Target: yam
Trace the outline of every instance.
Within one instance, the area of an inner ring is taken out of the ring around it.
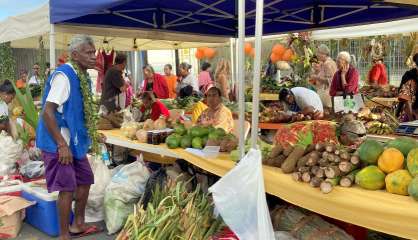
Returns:
[[[270,155],[271,158],[274,158],[281,154],[283,151],[283,147],[279,144],[277,145],[275,145],[272,149]]]
[[[347,162],[343,161],[345,162],[340,162],[339,164],[339,168],[343,173],[347,173],[351,172],[354,168],[354,166],[351,162]]]
[[[350,172],[350,173],[345,176],[342,177],[339,183],[341,185],[339,186],[346,187],[350,187],[354,184],[355,176],[359,170],[360,169],[357,169]]]
[[[322,158],[327,159],[328,159],[328,157],[330,153],[326,152],[323,152],[322,154]]]
[[[337,167],[339,166],[330,166],[326,168],[325,173],[326,177],[329,178],[333,178],[337,177],[341,175],[341,172],[339,168]]]
[[[309,157],[306,163],[307,166],[312,166],[310,167],[317,165],[318,161],[318,159],[314,157]]]
[[[283,151],[283,155],[287,157],[288,156],[293,152],[294,147],[290,146],[290,147],[284,149]]]
[[[310,172],[306,172],[302,174],[302,181],[306,183],[309,183],[311,180],[311,174]]]
[[[333,189],[333,185],[329,182],[325,181],[322,181],[320,185],[320,191],[325,194],[326,194],[330,193]]]
[[[308,155],[306,155],[304,156],[298,160],[297,164],[297,168],[301,167],[306,166],[306,163],[308,159]]]
[[[317,171],[315,176],[321,178],[323,178],[325,175],[325,171],[323,169],[319,168],[318,171]]]
[[[302,166],[304,167],[299,167],[298,170],[298,172],[304,173],[312,171],[311,170],[311,168],[310,167]]]
[[[329,161],[326,159],[323,158],[318,161],[320,167],[327,167],[329,165]]]
[[[295,169],[297,162],[301,157],[303,157],[305,150],[305,148],[297,145],[298,146],[295,146],[293,150],[287,157],[284,161],[281,167],[282,171],[285,173],[292,173]]]
[[[296,181],[302,181],[302,173],[300,172],[295,172],[293,173],[292,174],[292,178]]]
[[[320,167],[318,166],[312,166],[310,170],[313,175],[316,175],[317,173],[320,169]]]
[[[277,157],[273,158],[272,165],[270,165],[276,167],[280,168],[283,162],[286,158],[284,155],[278,155]]]
[[[360,163],[360,159],[358,155],[353,155],[352,157],[351,155],[350,162],[354,165],[358,165]]]
[[[331,143],[329,144],[327,144],[325,148],[326,151],[330,153],[334,153],[336,149],[336,145]]]
[[[317,143],[315,146],[315,150],[319,152],[323,152],[325,149],[325,144],[321,143]]]
[[[350,154],[346,151],[341,151],[339,155],[339,157],[340,157],[342,161],[349,161],[350,159]]]
[[[315,149],[315,145],[313,144],[309,144],[305,151],[306,154],[313,152]]]
[[[322,178],[319,178],[315,176],[313,177],[312,178],[310,182],[310,185],[315,188],[319,187],[322,181]]]

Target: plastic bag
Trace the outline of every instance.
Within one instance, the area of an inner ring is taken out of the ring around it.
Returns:
[[[35,178],[37,178],[43,176],[45,172],[45,169],[43,161],[28,161],[26,164],[20,167],[20,173],[25,177],[30,179]]]
[[[115,233],[122,228],[129,214],[133,212],[133,207],[145,191],[145,186],[150,176],[150,172],[142,162],[140,159],[134,162],[121,168],[112,178],[110,184],[106,187],[104,204],[105,208],[105,220],[107,229],[109,234]]]
[[[242,240],[251,240],[256,239],[271,240],[275,239],[274,233],[269,212],[266,201],[263,175],[262,170],[261,154],[260,150],[250,149],[247,155],[238,163],[236,167],[231,170],[209,189],[212,194],[216,209],[220,214],[224,221],[235,234]]]
[[[101,157],[96,157],[92,159],[90,166],[91,165],[94,176],[95,183],[90,187],[89,195],[86,207],[86,212],[85,214],[86,222],[96,222],[103,221],[104,217],[104,200],[106,187],[109,183],[111,179],[111,173],[107,166],[104,163]]]
[[[21,157],[23,149],[22,142],[18,140],[19,141],[14,141],[12,137],[7,135],[8,134],[4,131],[3,130],[0,134],[0,176],[2,176],[14,173],[16,170],[15,166],[16,166],[17,161],[19,161]]]

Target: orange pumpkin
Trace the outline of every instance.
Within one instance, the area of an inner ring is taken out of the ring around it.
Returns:
[[[209,59],[211,59],[215,56],[216,52],[216,50],[212,48],[206,48],[204,51],[204,56]]]
[[[245,52],[246,55],[250,55],[252,50],[253,49],[251,44],[249,43],[245,43],[245,44],[244,48]]]
[[[272,49],[272,52],[277,55],[277,57],[281,58],[284,53],[286,50],[286,48],[281,44],[275,44]]]
[[[273,52],[270,56],[270,61],[271,59],[272,63],[275,63],[279,61],[280,60],[280,56],[279,56]]]
[[[288,49],[283,53],[282,60],[285,61],[291,61],[294,55],[293,51],[292,49]]]

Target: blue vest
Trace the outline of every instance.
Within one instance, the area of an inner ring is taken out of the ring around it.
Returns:
[[[42,101],[42,114],[41,114],[36,132],[36,146],[43,151],[53,153],[57,153],[58,151],[56,142],[51,135],[45,125],[45,121],[43,119],[43,113],[47,97],[51,88],[51,80],[59,72],[64,74],[68,77],[70,84],[70,94],[68,99],[63,106],[63,113],[55,112],[55,118],[59,128],[68,128],[70,133],[70,141],[69,146],[72,152],[74,158],[79,159],[85,157],[91,145],[91,141],[85,126],[84,111],[83,99],[80,86],[80,81],[74,69],[69,64],[64,64],[59,67],[56,70],[48,79],[45,85],[45,89]]]

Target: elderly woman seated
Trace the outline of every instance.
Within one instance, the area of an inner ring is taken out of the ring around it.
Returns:
[[[340,52],[337,58],[337,63],[338,71],[335,73],[331,83],[330,90],[330,94],[332,97],[336,96],[353,95],[358,93],[359,87],[359,73],[357,69],[351,64],[351,57],[348,52],[342,51],[344,52]]]
[[[212,87],[207,91],[206,96],[206,103],[208,108],[202,112],[198,119],[197,124],[205,126],[212,126],[216,128],[222,128],[228,133],[232,131],[234,123],[231,111],[226,107],[222,104],[222,100],[220,88]]]

